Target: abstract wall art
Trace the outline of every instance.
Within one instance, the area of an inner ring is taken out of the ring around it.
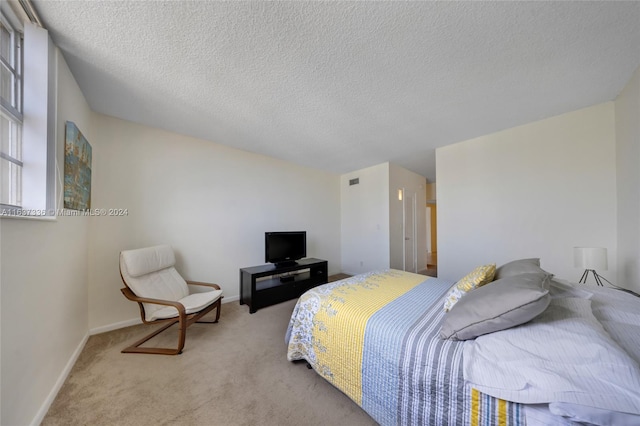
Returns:
[[[90,208],[91,204],[91,176],[92,148],[81,132],[73,122],[66,121],[65,148],[64,177],[64,208],[76,210],[86,210]]]

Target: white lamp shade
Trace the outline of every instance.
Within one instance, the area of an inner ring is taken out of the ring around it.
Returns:
[[[607,270],[608,266],[607,257],[607,249],[599,247],[574,247],[574,265],[576,268],[596,270]]]

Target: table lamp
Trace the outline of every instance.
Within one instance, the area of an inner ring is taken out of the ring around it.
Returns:
[[[603,286],[602,281],[603,278],[595,270],[607,270],[608,265],[607,258],[607,249],[599,247],[574,247],[574,267],[584,269],[584,272],[579,282],[586,284],[589,273],[593,273],[596,282],[598,286]]]

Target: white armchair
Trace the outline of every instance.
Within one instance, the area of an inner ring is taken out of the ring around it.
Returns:
[[[175,257],[172,248],[166,244],[142,249],[122,251],[120,255],[120,273],[125,286],[121,290],[126,298],[138,303],[143,323],[147,324],[166,323],[166,325],[121,351],[125,353],[141,353],[174,355],[181,353],[185,343],[186,329],[195,322],[218,322],[220,314],[222,291],[218,285],[184,280],[175,269]],[[144,343],[178,322],[180,328],[177,348],[161,348],[139,347]],[[205,315],[216,308],[215,321],[198,321]]]

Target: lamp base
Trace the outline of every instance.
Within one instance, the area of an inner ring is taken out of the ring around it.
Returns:
[[[591,269],[585,269],[585,270],[579,282],[580,283],[584,283],[586,284],[588,276],[590,272],[594,274],[593,275],[598,286],[604,286],[602,282],[603,277],[600,276],[595,270]]]

